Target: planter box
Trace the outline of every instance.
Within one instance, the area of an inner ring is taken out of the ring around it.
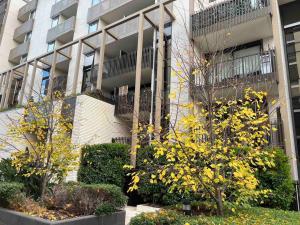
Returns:
[[[53,222],[35,217],[25,215],[25,214],[5,209],[1,208],[0,209],[0,225],[125,225],[125,211],[123,211],[117,212],[111,215],[106,216],[89,216],[81,217],[65,220],[57,221]]]

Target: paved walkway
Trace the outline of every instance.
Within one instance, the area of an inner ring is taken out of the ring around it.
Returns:
[[[139,214],[141,213],[139,212],[138,212],[136,207],[127,206],[125,207],[126,213],[126,225],[129,225],[131,218],[132,218],[138,215]]]

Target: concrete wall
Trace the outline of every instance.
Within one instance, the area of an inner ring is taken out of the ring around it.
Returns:
[[[22,0],[10,0],[8,3],[8,7],[6,15],[6,18],[4,19],[3,32],[2,38],[0,46],[0,71],[4,71],[13,66],[8,60],[9,54],[10,54],[10,50],[18,46],[18,43],[13,40],[13,36],[16,28],[20,26],[22,24],[17,18],[19,9],[26,3]]]
[[[130,137],[129,126],[121,120],[114,116],[114,110],[115,106],[96,99],[85,95],[82,95],[77,97],[76,107],[74,121],[72,138],[74,143],[82,145],[88,144],[92,144],[111,143],[112,138],[119,137]]]

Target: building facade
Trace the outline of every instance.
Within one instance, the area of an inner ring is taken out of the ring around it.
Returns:
[[[186,54],[184,62],[192,62],[196,54],[209,61],[213,54],[215,60],[212,71],[214,83],[218,85],[220,93],[230,93],[231,88],[235,85],[245,84],[254,88],[269,91],[268,107],[271,122],[279,131],[270,138],[272,145],[283,147],[291,162],[293,179],[298,183],[299,177],[300,130],[299,77],[299,65],[298,53],[300,22],[299,10],[300,6],[299,1],[293,0],[159,0],[33,0],[29,1],[15,0],[2,0],[0,4],[1,37],[0,48],[1,59],[0,66],[0,93],[1,99],[0,130],[3,135],[7,130],[7,115],[22,110],[15,107],[25,105],[28,100],[38,101],[42,96],[50,95],[55,91],[63,92],[72,106],[73,124],[72,139],[77,144],[89,144],[113,142],[131,143],[133,152],[137,143],[137,135],[131,130],[136,130],[139,123],[153,123],[156,130],[168,127],[164,119],[167,114],[173,115],[176,109],[172,101],[168,99],[169,93],[178,91],[178,81],[171,74],[178,66],[178,58],[176,52],[186,49],[194,54]],[[181,95],[180,102],[188,102],[197,98],[197,92],[202,84],[201,77],[195,76]]]

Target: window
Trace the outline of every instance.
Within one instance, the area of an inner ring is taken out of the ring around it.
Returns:
[[[59,16],[56,17],[52,19],[51,28],[52,28],[58,25],[59,23]]]
[[[43,70],[42,73],[42,78],[41,91],[41,95],[46,96],[44,95],[48,95],[47,94],[49,83],[50,75],[50,71],[48,68],[47,70]]]
[[[28,55],[26,54],[22,56],[20,60],[20,64],[25,63],[27,60]]]
[[[98,29],[98,21],[91,23],[89,25],[88,33],[92,33],[97,31]]]
[[[104,0],[92,0],[92,6],[96,5],[103,1]]]
[[[48,52],[50,52],[54,50],[55,46],[55,41],[48,43],[47,53]]]
[[[32,32],[30,32],[25,35],[24,42],[30,41],[32,34]]]
[[[84,66],[90,66],[94,64],[94,57],[95,55],[93,51],[92,53],[90,53],[86,55],[85,54],[84,62]]]
[[[30,11],[29,20],[31,19],[34,19],[35,17],[36,10],[35,12],[35,10],[31,12]]]

